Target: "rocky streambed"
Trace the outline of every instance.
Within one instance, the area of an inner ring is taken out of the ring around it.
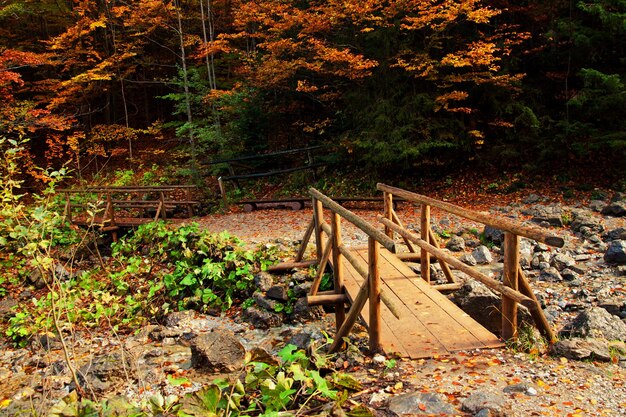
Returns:
[[[355,404],[364,404],[380,415],[451,415],[506,416],[552,415],[559,416],[626,415],[626,222],[626,196],[618,194],[609,199],[593,201],[584,208],[544,203],[539,196],[528,196],[523,202],[493,209],[493,213],[553,228],[567,239],[565,248],[555,249],[523,238],[521,263],[551,323],[559,333],[559,342],[548,348],[533,331],[524,332],[523,344],[510,349],[460,352],[450,356],[417,361],[366,354],[367,331],[357,325],[348,350],[332,358],[332,367],[352,373],[364,386],[348,398]],[[254,304],[239,314],[208,316],[192,311],[172,313],[159,325],[146,326],[134,335],[122,335],[94,330],[71,333],[66,339],[67,350],[53,334],[40,335],[25,349],[15,349],[3,340],[0,355],[0,415],[44,415],[79,386],[93,398],[123,398],[138,403],[156,394],[179,396],[199,389],[217,377],[237,377],[247,352],[271,357],[288,343],[306,350],[323,350],[327,331],[332,333],[334,319],[319,308],[309,308],[303,300],[311,280],[305,271],[293,271],[277,278],[263,273],[257,275]],[[500,277],[502,253],[502,233],[434,211],[432,223],[449,252],[495,278]],[[499,332],[499,297],[483,286],[455,273],[466,282],[462,289],[449,297],[492,331]],[[351,241],[357,245],[366,239],[356,231],[351,231]],[[431,276],[445,280],[437,264],[433,263]],[[291,246],[293,241],[282,236],[276,244]],[[521,308],[520,322],[529,319]],[[408,228],[419,229],[408,221]]]

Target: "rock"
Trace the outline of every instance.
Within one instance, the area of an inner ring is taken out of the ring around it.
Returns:
[[[502,321],[501,316],[501,298],[483,284],[472,280],[464,284],[462,288],[454,293],[453,298],[453,302],[483,326],[493,333],[500,334]],[[520,307],[518,311],[518,323],[531,322],[531,317],[528,311],[525,307]]]
[[[45,333],[47,334],[42,334],[38,336],[37,340],[37,344],[45,350],[49,351],[62,349],[62,344],[60,339],[57,335],[50,333]]]
[[[167,315],[162,323],[167,327],[175,327],[179,326],[183,322],[191,320],[195,317],[195,311],[191,310],[187,310],[183,311],[179,311],[173,312]]]
[[[588,231],[600,233],[604,230],[603,226],[600,223],[596,218],[592,217],[591,213],[583,211],[579,211],[575,213],[575,217],[570,226],[571,229],[576,232],[583,232],[583,227]]]
[[[9,296],[7,296],[0,300],[0,319],[7,320],[15,315],[14,308],[19,303],[15,299]]]
[[[465,248],[465,240],[461,237],[456,235],[451,237],[451,238],[447,243],[445,247],[451,251],[456,252],[460,252],[464,250]]]
[[[601,214],[606,215],[617,217],[621,217],[626,216],[626,201],[616,201],[612,202],[602,209]]]
[[[589,203],[589,208],[596,212],[601,212],[606,205],[606,204],[604,201],[600,200],[591,200]]]
[[[478,264],[488,264],[492,262],[493,260],[491,253],[487,247],[483,245],[482,245],[478,247],[472,252],[473,259],[474,258]]]
[[[561,271],[576,264],[576,261],[571,257],[562,253],[559,253],[552,257],[550,262],[552,266],[556,268],[559,271]]]
[[[486,225],[483,231],[483,236],[490,241],[496,244],[502,244],[504,240],[504,232],[491,226],[487,225]]]
[[[550,226],[563,227],[563,218],[564,212],[561,207],[557,205],[545,206],[540,205],[536,205],[528,210],[523,210],[522,213],[528,215],[533,216],[531,220],[536,223],[540,224],[542,226]]]
[[[567,268],[560,272],[563,279],[570,282],[576,281],[580,282],[579,279],[579,274],[571,269]]]
[[[133,373],[128,353],[114,353],[96,357],[89,363],[84,365],[77,371],[78,381],[82,388],[88,392],[102,393],[114,387],[119,390]],[[70,391],[76,389],[73,381],[70,385]]]
[[[541,201],[541,197],[536,194],[529,194],[529,195],[523,198],[522,201],[525,204],[534,204],[540,201]]]
[[[606,310],[600,307],[592,307],[583,311],[569,324],[562,330],[560,334],[566,337],[570,337],[574,336],[586,338],[603,338],[609,340],[615,340],[626,341],[626,324],[619,319],[619,317],[612,315]]]
[[[270,312],[257,308],[253,306],[246,309],[242,316],[243,320],[250,323],[256,328],[263,329],[267,329],[271,327],[277,327],[281,325],[283,320],[281,316],[275,313]]]
[[[537,253],[538,252],[548,252],[550,249],[548,245],[541,243],[537,243],[533,248],[533,252]]]
[[[293,273],[291,277],[291,280],[298,283],[302,283],[305,282],[310,279],[310,278],[309,274],[301,271],[296,271],[298,272]]]
[[[613,240],[605,253],[604,258],[605,261],[611,263],[626,264],[626,240]]]
[[[291,320],[295,322],[305,322],[322,318],[325,314],[322,306],[309,306],[305,298],[304,297],[297,300],[293,308],[293,312],[290,317]]]
[[[283,302],[288,301],[289,297],[288,298],[287,290],[284,286],[280,285],[275,285],[270,288],[266,291],[266,296],[271,299]]]
[[[306,296],[309,292],[312,286],[312,282],[305,282],[294,286],[293,291],[295,297],[302,297]]]
[[[500,395],[478,391],[473,393],[468,397],[463,400],[461,404],[462,410],[470,413],[477,414],[483,410],[487,410],[491,413],[486,415],[501,417],[505,416],[504,406],[505,404],[505,398]]]
[[[208,369],[214,371],[222,371],[231,372],[239,369],[243,363],[245,355],[245,349],[239,340],[233,333],[222,330],[215,330],[211,332],[199,335],[191,340],[191,364],[194,369]]]
[[[70,271],[63,265],[60,263],[56,263],[55,267],[54,268],[54,278],[56,279],[65,281],[74,277],[74,274]]]
[[[305,330],[301,330],[292,335],[288,340],[286,344],[291,344],[296,346],[299,349],[307,350],[311,345],[312,341],[320,341],[325,340],[324,336],[321,332],[310,329]]]
[[[605,241],[620,240],[626,240],[626,228],[622,227],[618,227],[620,228],[613,229],[602,235],[602,239]]]
[[[527,383],[517,383],[519,384],[514,384],[504,387],[503,392],[506,393],[523,393],[529,396],[533,396],[537,395],[537,391],[531,384]]]
[[[477,262],[475,258],[470,254],[465,254],[460,257],[460,261],[468,265],[473,266],[477,265]]]
[[[27,278],[27,282],[32,285],[37,289],[42,289],[46,287],[46,282],[39,268],[34,268]]]
[[[609,349],[609,344],[607,340],[573,338],[575,339],[569,339],[561,340],[551,346],[551,354],[555,356],[564,357],[569,359],[580,360],[592,359],[594,360],[607,362],[611,361],[611,357]]]
[[[563,278],[557,269],[553,267],[549,267],[542,269],[538,279],[541,281],[552,282],[559,282],[563,281]]]
[[[268,291],[274,283],[272,275],[267,272],[262,271],[264,272],[260,272],[254,276],[254,283],[256,288],[261,291],[264,292]]]
[[[433,393],[422,393],[416,392],[395,396],[389,399],[389,410],[398,416],[411,415],[454,415],[459,413],[448,402],[447,397],[441,394]]]
[[[275,310],[277,303],[276,301],[269,298],[265,296],[261,293],[257,291],[257,292],[254,293],[252,297],[255,302],[257,306],[263,309],[271,311],[275,311]]]

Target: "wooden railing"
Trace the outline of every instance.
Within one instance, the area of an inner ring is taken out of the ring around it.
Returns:
[[[155,210],[152,220],[167,219],[167,210],[179,207],[184,209],[189,217],[194,215],[194,207],[200,203],[192,199],[193,192],[196,187],[191,185],[166,185],[164,186],[113,186],[91,187],[80,189],[62,189],[58,191],[65,195],[65,201],[64,216],[71,222],[100,227],[104,231],[116,231],[119,227],[118,214],[120,210],[133,210],[136,217],[145,217],[144,213],[148,210]],[[72,196],[78,196],[79,202],[72,202]],[[78,210],[83,210],[79,213],[74,212]]]
[[[317,272],[307,299],[310,305],[332,304],[335,308],[337,332],[333,343],[330,348],[331,353],[337,350],[343,345],[343,338],[348,335],[365,304],[369,299],[369,346],[372,351],[380,350],[380,332],[381,326],[380,305],[382,301],[397,318],[397,309],[381,290],[378,266],[380,245],[391,251],[395,251],[395,243],[389,237],[369,223],[315,189],[311,188],[309,192],[312,198],[314,217],[308,228],[296,261],[300,261],[309,238],[315,232],[317,244],[318,265]],[[366,265],[342,244],[341,222],[342,218],[356,226],[368,236],[368,264]],[[347,297],[344,293],[344,257],[364,279],[363,283],[348,312],[344,311]],[[334,291],[319,293],[319,287],[326,267],[332,255]],[[324,208],[330,211],[330,224],[324,221]]]
[[[555,341],[555,336],[528,281],[519,264],[519,237],[523,236],[556,247],[562,247],[564,243],[563,239],[544,229],[526,226],[521,223],[487,214],[470,210],[425,196],[379,183],[376,188],[384,193],[385,209],[384,217],[378,217],[385,227],[385,235],[392,240],[395,232],[402,236],[410,252],[415,252],[414,244],[419,247],[420,271],[423,279],[430,283],[430,269],[431,255],[437,258],[452,289],[456,284],[448,264],[486,285],[502,295],[502,338],[506,340],[517,336],[517,317],[518,303],[528,308],[537,327],[550,342]],[[463,263],[440,249],[440,245],[430,225],[430,211],[431,207],[494,227],[504,232],[504,262],[502,283],[485,275]],[[393,208],[393,196],[402,198],[407,201],[421,204],[420,229],[420,236],[406,230]]]

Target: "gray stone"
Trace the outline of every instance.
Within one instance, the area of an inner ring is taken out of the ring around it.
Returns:
[[[57,335],[49,333],[45,333],[47,334],[42,334],[37,337],[37,344],[45,350],[49,351],[62,349],[62,344],[60,339]]]
[[[292,281],[299,283],[302,283],[310,279],[310,278],[309,274],[301,271],[296,271],[298,272],[293,273],[291,277]]]
[[[208,369],[214,371],[222,371],[231,372],[240,368],[243,363],[245,355],[245,349],[237,337],[231,332],[220,330],[215,330],[211,332],[199,335],[191,340],[191,364],[193,368],[200,369]]]
[[[287,344],[291,344],[295,346],[299,349],[307,350],[310,346],[313,341],[321,341],[325,339],[324,335],[321,332],[309,329],[305,330],[301,330],[292,335],[287,341]]]
[[[552,257],[551,261],[551,265],[559,271],[561,271],[576,264],[576,261],[571,257],[567,255],[562,253],[558,253]]]
[[[563,216],[564,212],[561,207],[557,205],[545,206],[540,205],[536,205],[531,208],[527,210],[523,210],[522,213],[528,215],[533,216],[531,220],[536,223],[537,223],[543,227],[547,227],[551,226],[562,227],[563,225]]]
[[[46,282],[39,268],[34,268],[28,276],[27,278],[27,282],[32,285],[37,289],[42,289],[46,287]]]
[[[606,205],[606,204],[604,201],[600,200],[591,200],[589,203],[589,208],[596,212],[601,212]]]
[[[604,258],[605,261],[611,263],[626,264],[626,240],[613,240],[605,253]]]
[[[167,327],[175,327],[179,326],[182,322],[188,321],[194,318],[196,313],[192,310],[187,310],[183,311],[179,311],[173,312],[167,315],[162,323]]]
[[[624,192],[615,192],[610,201],[611,203],[616,202],[622,201],[626,201],[626,193]]]
[[[271,311],[275,311],[276,305],[277,305],[277,301],[271,299],[265,296],[261,293],[257,291],[257,292],[254,293],[252,297],[256,304],[258,306],[263,309]]]
[[[474,258],[478,264],[488,264],[492,262],[493,260],[491,253],[487,247],[483,245],[482,245],[478,247],[472,252],[473,259]]]
[[[296,297],[302,297],[306,296],[309,292],[311,288],[312,284],[311,282],[305,282],[294,286],[293,290],[295,298]]]
[[[271,299],[283,302],[288,300],[289,299],[288,295],[287,290],[284,286],[280,285],[275,285],[270,288],[266,291],[266,296]]]
[[[477,262],[475,258],[470,254],[464,254],[459,258],[461,262],[462,262],[468,265],[473,266],[477,265]]]
[[[128,353],[114,353],[96,357],[89,363],[84,365],[77,371],[78,381],[82,388],[88,392],[92,390],[97,393],[103,393],[113,387],[119,388],[133,373]],[[70,390],[76,389],[73,381],[70,385]]]
[[[609,340],[615,340],[626,341],[626,324],[621,321],[619,317],[612,315],[606,310],[600,307],[592,307],[583,311],[570,323],[561,331],[561,335],[566,337],[601,338]]]
[[[571,229],[576,232],[582,232],[583,227],[589,231],[600,233],[604,230],[603,226],[600,224],[599,220],[593,217],[591,213],[584,211],[577,211],[575,215],[574,219],[570,225]]]
[[[560,273],[564,280],[571,282],[577,280],[579,280],[579,274],[571,269],[567,268]]]
[[[264,310],[258,308],[253,306],[246,309],[242,316],[243,320],[250,323],[256,328],[263,329],[267,329],[271,327],[277,327],[281,325],[283,320],[281,316],[275,313]]]
[[[461,237],[455,235],[451,237],[451,238],[447,243],[445,247],[451,251],[456,252],[460,252],[464,250],[465,248],[465,240]]]
[[[462,410],[468,412],[476,414],[484,410],[488,410],[492,416],[502,417],[505,416],[504,407],[505,403],[505,399],[503,396],[491,393],[482,392],[478,391],[473,393],[468,397],[463,400],[461,404]]]
[[[601,214],[606,215],[617,217],[621,217],[626,216],[626,201],[616,201],[612,202],[602,209]]]
[[[592,359],[594,360],[607,362],[611,361],[611,357],[609,349],[609,344],[607,340],[575,338],[571,339],[560,340],[551,347],[551,354],[555,356],[564,357],[569,359],[580,360]]]
[[[546,268],[541,270],[541,272],[538,279],[541,281],[554,282],[559,282],[563,281],[563,278],[557,269],[553,267],[548,267]]]
[[[620,240],[626,240],[626,228],[622,227],[621,227],[614,229],[602,235],[602,239],[605,241]]]
[[[504,240],[504,232],[491,226],[487,225],[486,225],[483,231],[483,236],[490,241],[496,244],[502,244]]]
[[[272,286],[274,282],[273,280],[273,276],[267,272],[262,271],[255,275],[254,280],[255,287],[259,290],[264,292],[269,290]]]
[[[0,300],[0,319],[4,319],[7,320],[15,315],[14,308],[19,303],[15,299],[9,296],[7,296]]]
[[[533,248],[533,250],[535,253],[540,252],[547,252],[551,249],[550,248],[548,245],[541,243],[537,243]]]
[[[537,390],[529,383],[520,383],[516,384],[509,385],[503,388],[503,393],[523,393],[529,396],[533,396],[537,394]]]
[[[539,202],[540,200],[541,202],[541,198],[539,195],[532,193],[534,194],[530,194],[522,199],[522,202],[525,204],[534,204]]]
[[[459,413],[448,402],[447,397],[441,394],[435,393],[421,393],[417,392],[404,394],[392,397],[389,401],[389,410],[398,416],[413,415],[453,415]]]
[[[295,322],[306,322],[312,320],[316,320],[321,318],[325,315],[323,308],[320,306],[309,306],[307,302],[306,298],[301,298],[296,301],[293,308],[293,312],[290,317],[291,320]]]

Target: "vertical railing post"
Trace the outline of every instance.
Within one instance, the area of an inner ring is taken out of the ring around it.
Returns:
[[[369,296],[369,345],[371,353],[380,351],[381,315],[381,302],[380,275],[378,266],[379,262],[379,243],[373,238],[369,236],[368,243],[368,265],[369,269],[368,274]]]
[[[323,209],[322,204],[320,201],[313,197],[312,200],[313,214],[315,223],[314,230],[316,242],[316,256],[319,263],[322,257],[323,249],[322,230],[321,226],[324,221],[323,214]]]
[[[391,193],[385,192],[383,193],[384,207],[384,217],[390,221],[394,222],[393,209],[393,196]],[[386,225],[384,229],[386,235],[392,239],[394,238],[394,232]]]
[[[218,184],[223,203],[224,209],[224,210],[228,210],[229,206],[228,199],[226,194],[225,187],[222,177],[218,177]]]
[[[519,236],[510,232],[505,232],[504,237],[504,257],[503,280],[504,285],[514,290],[518,291],[518,281],[519,251]],[[517,337],[517,313],[518,307],[515,301],[503,295],[502,298],[502,338],[506,340]]]
[[[68,222],[72,223],[71,204],[71,197],[69,192],[64,192],[64,193],[66,197],[66,203],[64,212],[64,216],[67,220]]]
[[[425,204],[421,204],[420,233],[421,239],[427,243],[429,242],[430,220],[430,206]],[[420,268],[421,276],[426,282],[430,283],[430,254],[425,249],[421,249],[420,254]]]
[[[167,218],[165,203],[164,192],[160,190],[159,194],[161,209],[161,214],[163,219],[166,220]]]
[[[191,188],[187,187],[185,191],[185,197],[187,201],[187,209],[189,218],[193,217],[194,212],[193,210],[193,206],[191,202],[192,200],[192,195]]]
[[[337,213],[332,213],[331,224],[333,236],[332,237],[332,247],[334,280],[334,289],[336,294],[342,294],[343,292],[344,279],[343,268],[343,256],[340,251],[339,248],[342,244],[340,217]],[[335,305],[336,326],[338,332],[345,319],[345,307],[343,303],[339,303]]]
[[[102,224],[104,224],[107,219],[107,216],[110,221],[111,226],[115,226],[115,217],[113,204],[112,200],[112,196],[110,191],[108,191],[107,194],[107,207],[105,211],[105,215],[103,218]]]

